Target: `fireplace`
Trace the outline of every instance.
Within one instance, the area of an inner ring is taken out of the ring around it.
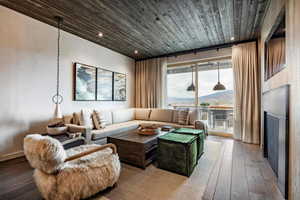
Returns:
[[[277,177],[278,187],[283,195],[287,200],[288,192],[288,134],[289,129],[288,127],[289,123],[288,118],[289,114],[289,87],[290,86],[286,85],[269,91],[264,93],[263,96],[264,120],[264,155],[268,161],[270,165]]]

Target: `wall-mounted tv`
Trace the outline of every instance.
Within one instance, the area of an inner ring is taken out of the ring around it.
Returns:
[[[286,41],[285,30],[286,32],[285,19],[285,15],[283,12],[277,19],[265,43],[265,80],[267,80],[282,70],[286,65],[286,44],[285,46]]]

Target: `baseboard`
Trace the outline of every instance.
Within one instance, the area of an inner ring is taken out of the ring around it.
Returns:
[[[24,156],[24,152],[23,151],[20,151],[12,153],[3,155],[0,156],[0,162],[6,161],[9,160],[20,157]]]

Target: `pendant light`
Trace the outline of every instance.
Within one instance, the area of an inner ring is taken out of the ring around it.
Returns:
[[[219,66],[219,62],[217,63],[218,65],[218,83],[214,86],[213,90],[217,90],[215,91],[220,90],[226,90],[225,86],[224,85],[220,83],[220,75]]]
[[[61,17],[57,16],[55,16],[55,20],[57,21],[57,29],[58,33],[57,42],[57,69],[56,86],[56,94],[52,97],[52,101],[55,105],[54,117],[55,119],[60,118],[62,118],[62,112],[61,114],[60,104],[62,103],[63,99],[62,95],[60,93],[60,32],[61,24],[63,20]]]
[[[194,79],[193,70],[193,66],[191,67],[192,71],[192,82],[190,86],[188,86],[187,91],[195,91],[195,87],[193,77]]]

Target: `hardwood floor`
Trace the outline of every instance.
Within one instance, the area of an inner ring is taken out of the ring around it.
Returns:
[[[262,155],[261,151],[257,145],[246,144],[229,139],[221,138],[222,137],[209,136],[208,140],[218,141],[223,143],[221,155],[216,162],[212,172],[209,177],[207,185],[202,197],[203,200],[279,200],[283,199],[276,185],[276,179],[272,170]],[[32,176],[33,171],[24,158],[16,159],[0,163],[0,200],[11,200],[9,199],[19,200],[23,199],[38,200],[42,199],[33,181]]]
[[[247,144],[235,141],[231,139],[223,139],[216,137],[211,138],[212,139],[224,142],[223,150],[223,154],[217,163],[212,173],[202,198],[204,200],[282,200],[283,198],[276,184],[276,177],[266,160],[263,158],[262,153],[258,145]]]

